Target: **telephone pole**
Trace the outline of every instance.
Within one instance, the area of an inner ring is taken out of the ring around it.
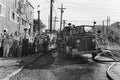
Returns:
[[[53,5],[53,0],[50,0],[50,33],[52,30],[52,17]]]
[[[50,30],[50,16],[48,14],[48,30]]]
[[[108,29],[110,26],[110,16],[107,16],[107,35],[108,33]]]
[[[40,34],[40,27],[41,29],[40,22],[40,5],[38,5],[38,30]]]
[[[61,4],[61,8],[57,8],[61,10],[60,22],[60,32],[62,28],[62,20],[64,9],[65,9],[67,8],[63,8],[63,4]]]
[[[56,19],[58,19],[55,15],[54,20],[54,26],[53,30],[55,30],[56,23],[58,20]]]
[[[102,21],[103,29],[103,34],[107,33],[104,31],[106,31],[104,23],[104,21]]]
[[[103,24],[104,34],[108,34],[108,30],[110,26],[110,16],[107,16],[107,20],[103,20]]]
[[[109,15],[108,20],[109,24],[108,22],[109,26],[110,28],[110,16]]]

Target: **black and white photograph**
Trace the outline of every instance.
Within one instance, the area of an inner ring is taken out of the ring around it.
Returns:
[[[0,80],[120,80],[120,0],[0,0]]]

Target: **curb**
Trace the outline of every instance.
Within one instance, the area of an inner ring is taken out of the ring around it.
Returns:
[[[24,65],[24,66],[13,72],[9,75],[7,76],[3,79],[1,80],[10,80],[11,76],[12,77],[21,71],[27,66],[31,64],[31,63],[35,61],[43,55],[41,54],[39,55],[32,60],[27,64]]]
[[[109,80],[114,80],[113,76],[110,74],[110,70],[118,63],[114,63],[107,69],[106,74]]]

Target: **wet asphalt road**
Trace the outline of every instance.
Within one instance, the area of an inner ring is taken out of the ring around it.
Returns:
[[[109,64],[103,64],[97,63],[89,59],[87,59],[80,57],[72,58],[71,60],[71,57],[63,57],[65,58],[58,57],[54,57],[50,55],[44,55],[42,56],[32,64],[28,66],[23,70],[19,73],[10,79],[11,80],[108,80],[106,76],[106,71],[108,67]]]

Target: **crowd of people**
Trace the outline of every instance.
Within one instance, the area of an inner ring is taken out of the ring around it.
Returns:
[[[9,34],[7,29],[4,29],[0,36],[0,57],[24,57],[37,53],[45,52],[43,53],[46,54],[49,52],[49,48],[52,48],[57,46],[55,45],[59,43],[57,42],[59,42],[57,37],[60,36],[56,34],[52,35],[48,35],[47,33],[41,33],[43,34],[37,33],[30,33],[28,29],[26,27],[24,30],[24,33],[21,33],[21,34],[16,31],[17,32]],[[97,40],[100,44],[104,44],[110,42],[116,42],[116,43],[120,42],[120,41],[119,37],[115,36],[113,32],[112,32],[108,35],[103,35],[99,34],[101,35],[98,34],[97,36]]]
[[[111,31],[108,36],[108,41],[111,42],[119,43],[120,41],[120,37],[117,35],[112,31]]]
[[[29,33],[28,29],[26,27],[24,30],[24,33],[21,34],[16,31],[17,32],[9,34],[7,29],[4,29],[0,36],[0,57],[24,57],[37,53],[41,52],[39,51],[46,53],[47,55],[47,51],[49,43],[50,40],[48,35],[44,33],[43,34],[35,33],[31,34],[33,33]]]
[[[119,43],[120,41],[120,37],[117,35],[112,31],[107,34],[97,34],[97,39],[98,43],[102,44],[113,43]]]

